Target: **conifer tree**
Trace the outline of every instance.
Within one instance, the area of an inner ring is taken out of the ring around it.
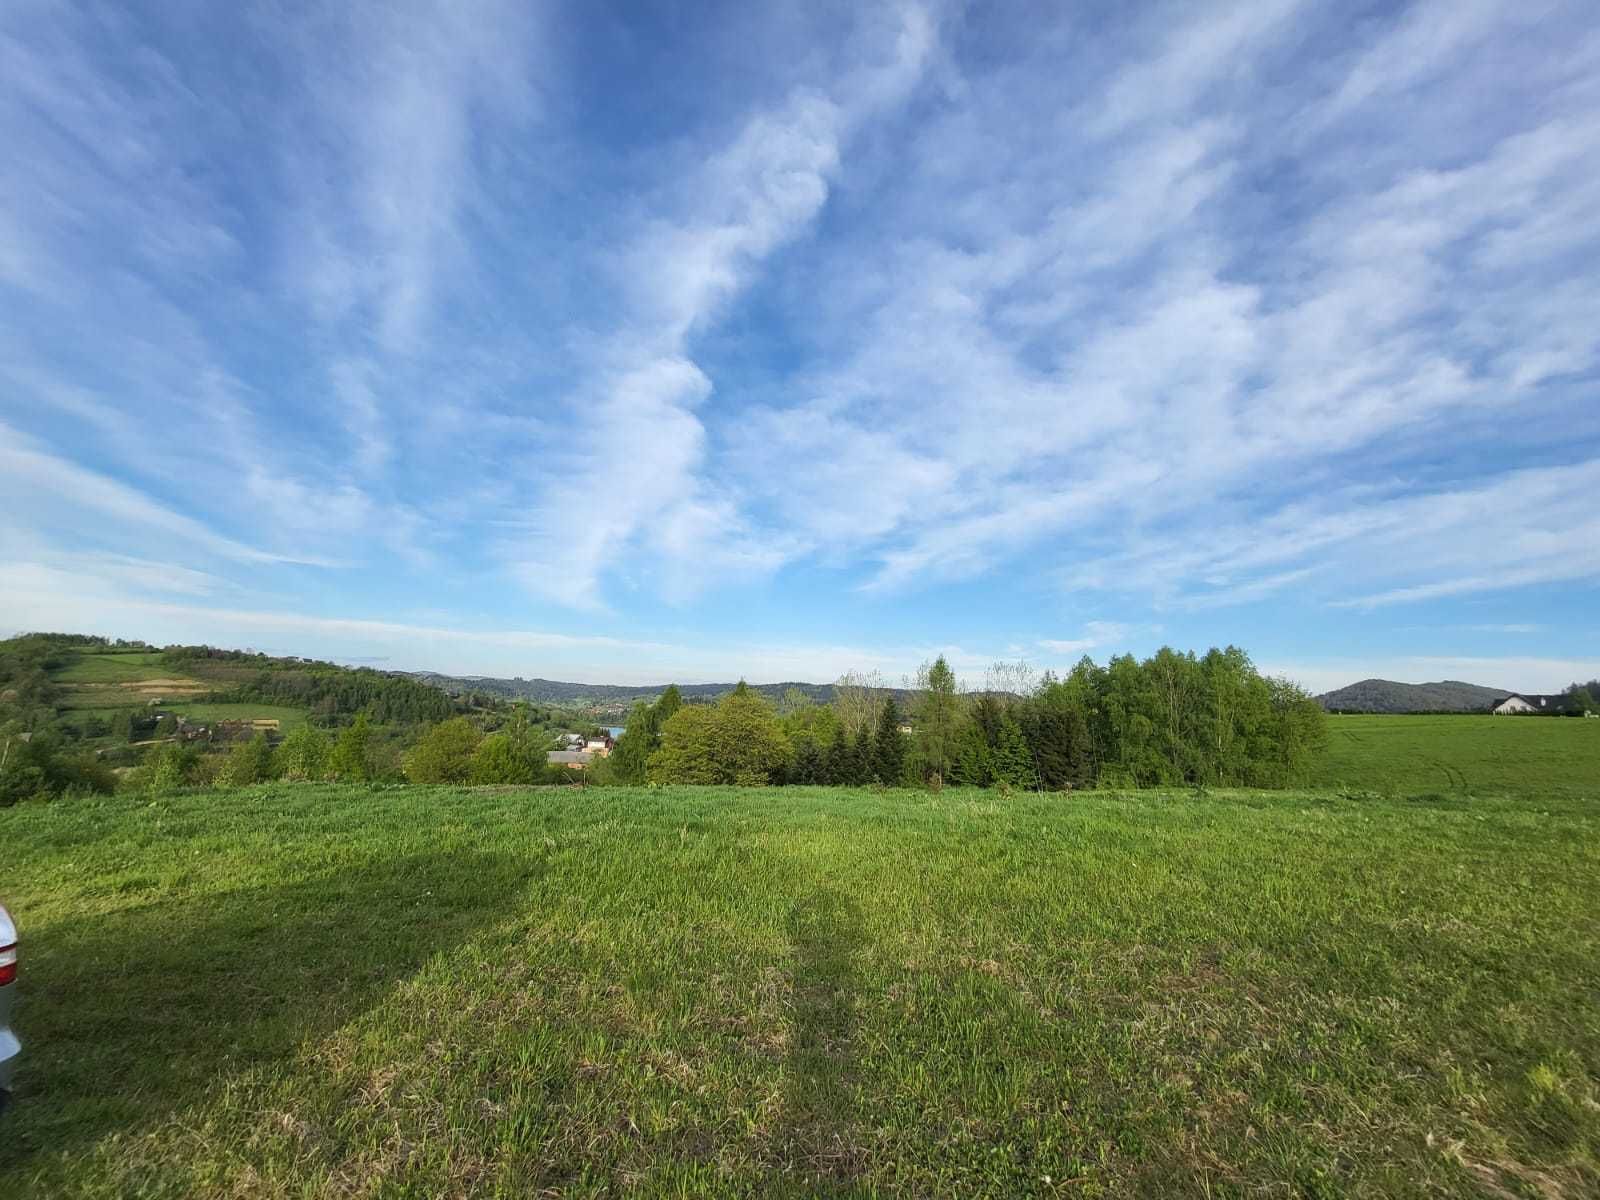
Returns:
[[[802,785],[814,785],[822,782],[825,769],[822,753],[814,741],[808,739],[798,742],[795,763],[790,775],[791,782]]]
[[[1001,720],[997,734],[997,742],[990,755],[990,767],[994,783],[1020,789],[1035,787],[1037,778],[1030,749],[1019,724],[1011,715],[1006,714]]]
[[[850,758],[851,763],[852,783],[857,786],[869,784],[876,778],[876,759],[873,733],[868,724],[863,724],[858,730],[852,746]]]
[[[850,748],[842,725],[835,727],[834,735],[825,756],[823,773],[825,777],[823,782],[831,786],[842,786],[851,782]]]
[[[900,718],[898,708],[893,698],[889,697],[884,702],[878,718],[875,750],[876,772],[878,777],[886,786],[897,787],[903,783],[905,755],[904,737],[900,731]]]

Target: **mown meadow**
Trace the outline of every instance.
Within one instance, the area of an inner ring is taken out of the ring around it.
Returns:
[[[271,784],[235,791],[24,804],[0,814],[5,896],[23,925],[25,1073],[0,1137],[0,1176],[6,1196],[879,1195],[969,1196],[1594,1195],[1600,1179],[1600,808],[1580,794],[1410,798],[1322,791],[1017,794],[789,788],[492,789]]]
[[[1315,777],[1320,785],[1366,789],[1391,796],[1423,791],[1457,795],[1600,796],[1600,721],[1564,717],[1464,715],[1334,715],[1327,717],[1328,743]]]

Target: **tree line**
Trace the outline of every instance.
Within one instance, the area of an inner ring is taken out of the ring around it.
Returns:
[[[492,731],[464,716],[453,717],[410,734],[377,726],[363,713],[334,733],[307,724],[296,728],[276,744],[263,732],[235,745],[224,755],[204,755],[191,745],[168,743],[155,748],[126,780],[126,790],[159,792],[182,786],[241,787],[264,782],[408,782],[421,784],[514,785],[575,782],[565,768],[551,766],[546,759],[554,740],[532,720],[527,706],[517,706],[509,719]]]
[[[185,785],[242,785],[271,779],[476,784],[562,783],[980,787],[1014,790],[1191,785],[1279,787],[1305,783],[1326,737],[1322,707],[1293,683],[1260,675],[1244,651],[1231,647],[1199,656],[1164,648],[1142,661],[1126,654],[1101,665],[1086,657],[1064,676],[1034,675],[1020,664],[998,664],[979,689],[963,690],[943,657],[926,664],[905,690],[887,688],[873,677],[849,675],[834,684],[827,704],[794,687],[775,703],[743,683],[712,703],[694,703],[672,685],[653,703],[636,703],[612,754],[577,772],[547,762],[561,714],[491,699],[477,709],[406,676],[197,647],[170,647],[162,661],[204,677],[203,662],[227,663],[233,688],[210,699],[295,705],[312,718],[278,743],[264,733],[217,754],[173,738],[175,719],[127,711],[105,718],[59,711],[52,674],[79,653],[121,644],[70,635],[30,635],[0,643],[0,801],[119,787],[113,764],[127,764],[120,786],[137,791]],[[160,741],[146,749],[103,745],[119,736]],[[78,739],[93,735],[103,744],[97,752]]]
[[[598,783],[941,786],[1058,790],[1098,786],[1218,786],[1283,787],[1306,782],[1327,737],[1321,705],[1294,683],[1260,675],[1245,652],[1230,646],[1201,656],[1165,648],[1141,661],[1125,654],[1101,666],[1086,657],[1066,675],[1033,677],[1021,664],[1000,665],[984,689],[964,693],[942,656],[921,668],[904,714],[891,693],[841,680],[833,705],[790,694],[777,706],[742,684],[713,705],[686,705],[674,687],[653,704],[636,704],[612,756],[594,771]]]

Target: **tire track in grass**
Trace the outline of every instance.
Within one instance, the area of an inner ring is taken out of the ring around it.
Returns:
[[[1444,771],[1450,789],[1464,793],[1468,790],[1466,778],[1463,772],[1442,760],[1435,758],[1427,758],[1426,761]]]
[[[865,1153],[856,1135],[855,1075],[851,1065],[857,1020],[858,957],[865,942],[861,914],[853,901],[835,891],[818,890],[793,908],[788,923],[794,958],[791,1006],[793,1013],[783,1092],[783,1133],[777,1149],[784,1168],[806,1179],[807,1195],[827,1194],[836,1189],[846,1191],[865,1166]]]

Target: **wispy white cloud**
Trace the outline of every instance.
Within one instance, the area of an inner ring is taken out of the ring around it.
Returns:
[[[23,560],[0,562],[11,588],[0,622],[0,634],[38,628],[72,628],[165,643],[202,641],[225,645],[269,645],[282,653],[327,657],[343,661],[384,661],[395,669],[435,670],[447,673],[560,678],[596,683],[731,682],[831,681],[848,671],[875,671],[893,683],[914,675],[919,664],[942,654],[964,682],[975,683],[999,656],[950,644],[857,646],[820,642],[789,643],[721,638],[663,641],[501,627],[489,628],[375,618],[343,617],[293,609],[204,605],[150,594],[152,590],[178,593],[183,588],[150,588],[112,561],[79,561],[65,567]]]
[[[1070,657],[1106,647],[1116,647],[1125,641],[1134,631],[1131,626],[1118,622],[1096,620],[1085,623],[1082,635],[1074,639],[1043,639],[1037,644],[1051,654]]]
[[[714,386],[691,356],[691,338],[716,319],[768,257],[812,225],[823,206],[852,128],[886,105],[896,104],[913,84],[932,45],[932,24],[920,8],[907,4],[880,57],[847,73],[829,93],[799,86],[772,108],[755,112],[690,181],[669,188],[662,202],[682,212],[647,220],[616,261],[626,299],[626,323],[597,347],[593,384],[581,390],[568,469],[539,496],[540,526],[516,569],[520,579],[544,596],[574,607],[602,607],[601,583],[606,572],[631,556],[657,571],[652,583],[669,599],[694,595],[720,576],[750,578],[773,570],[808,542],[781,532],[758,534],[733,496],[707,481],[707,431],[698,413]]]
[[[1060,575],[1076,583],[1107,575],[1096,543],[1157,540],[1166,534],[1181,550],[1153,562],[1158,590],[1195,604],[1254,600],[1359,579],[1306,561],[1241,577],[1188,546],[1191,513],[1238,512],[1238,536],[1308,538],[1296,475],[1336,475],[1345,455],[1378,451],[1533,401],[1545,385],[1600,363],[1600,338],[1571,319],[1594,289],[1582,264],[1597,246],[1592,224],[1562,214],[1590,205],[1593,176],[1580,165],[1600,144],[1599,110],[1577,92],[1539,122],[1444,161],[1418,145],[1411,164],[1374,188],[1348,189],[1326,180],[1304,217],[1276,228],[1268,245],[1233,224],[1241,180],[1263,170],[1250,145],[1257,93],[1237,91],[1241,74],[1280,49],[1290,30],[1288,5],[1220,22],[1208,11],[1172,34],[1168,55],[1118,73],[1104,110],[1117,129],[1139,128],[1110,147],[1080,147],[1079,171],[1051,179],[1026,141],[1008,160],[1007,107],[993,109],[994,129],[976,125],[970,109],[934,126],[899,160],[920,199],[893,212],[910,232],[883,240],[881,228],[838,249],[825,290],[849,302],[836,334],[846,354],[812,382],[814,400],[745,417],[733,437],[733,467],[813,542],[880,563],[868,586],[879,591],[984,576],[1002,564],[1066,558]],[[1499,524],[1528,532],[1554,522],[1548,554],[1517,537],[1507,557],[1539,557],[1541,566],[1420,585],[1420,596],[1589,576],[1588,518],[1520,502]],[[1340,523],[1389,522],[1415,510],[1401,488],[1339,514],[1341,491],[1314,505],[1323,539],[1362,541]],[[952,182],[946,164],[965,161],[968,146],[982,146],[983,178]],[[1159,76],[1195,103],[1170,106],[1142,82]],[[1499,474],[1499,496],[1528,482],[1516,473]],[[888,498],[849,519],[858,494]],[[1339,104],[1358,110],[1357,87],[1336,90]],[[1373,561],[1392,575],[1417,559]],[[1444,488],[1435,506],[1458,502],[1458,489]],[[1304,112],[1336,101],[1314,95]]]
[[[1145,593],[1177,606],[1202,607],[1245,602],[1301,585],[1334,606],[1366,609],[1436,597],[1590,578],[1600,575],[1600,521],[1585,493],[1600,482],[1600,459],[1569,466],[1512,471],[1477,484],[1421,491],[1400,481],[1380,491],[1360,489],[1290,502],[1272,514],[1247,521],[1193,524],[1144,538],[1060,577],[1063,587]],[[1412,579],[1405,587],[1371,590],[1375,580]]]
[[[390,355],[414,350],[445,281],[457,282],[473,268],[464,222],[479,197],[474,141],[478,116],[528,127],[536,122],[541,98],[532,74],[543,65],[531,9],[501,0],[471,0],[461,3],[409,0],[374,10],[331,8],[309,22],[297,19],[270,30],[285,40],[307,91],[289,115],[306,124],[281,144],[299,207],[291,279],[302,289],[315,313],[326,322],[352,321]]]
[[[686,624],[823,613],[840,628],[889,610],[918,630],[951,621],[966,637],[1021,584],[1041,603],[997,640],[1069,655],[1097,635],[1058,624],[1086,591],[1115,595],[1119,623],[1144,631],[1167,608],[1205,632],[1252,604],[1352,626],[1400,604],[1463,631],[1462,600],[1506,589],[1587,586],[1600,577],[1593,495],[1600,431],[1591,401],[1600,241],[1600,38],[1579,1],[1424,3],[1350,22],[1305,2],[1044,13],[974,22],[950,5],[758,8],[661,47],[615,16],[409,0],[401,5],[229,10],[201,29],[163,9],[14,4],[0,11],[0,290],[0,405],[16,546],[41,563],[110,552],[137,530],[140,561],[171,563],[171,596],[304,589],[297,563],[353,561],[316,599],[466,605],[496,629],[548,612],[649,636],[664,618]],[[121,563],[124,585],[160,585],[144,565]]]
[[[16,431],[0,423],[0,500],[15,519],[60,520],[64,513],[76,511],[95,523],[168,539],[178,546],[245,563],[299,563],[307,565],[338,566],[334,561],[272,553],[222,535],[203,522],[160,504],[125,484],[55,456]]]

